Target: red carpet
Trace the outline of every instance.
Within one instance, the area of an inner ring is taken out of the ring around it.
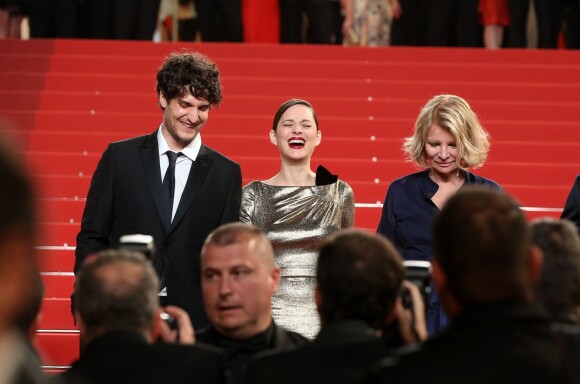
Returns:
[[[22,141],[24,158],[37,182],[41,216],[40,259],[47,291],[43,309],[44,316],[37,341],[46,365],[67,365],[78,355],[78,337],[71,317],[68,297],[72,290],[75,240],[90,179],[100,155],[109,142],[152,132],[159,126],[161,114],[156,104],[154,75],[166,54],[183,49],[203,51],[216,61],[223,74],[224,103],[213,111],[202,135],[205,142],[241,164],[245,182],[271,177],[278,169],[278,150],[267,141],[275,110],[286,99],[297,97],[311,101],[318,113],[323,139],[315,154],[313,167],[322,163],[353,186],[357,203],[356,227],[374,230],[380,217],[380,206],[390,181],[415,170],[404,160],[400,149],[404,137],[410,135],[418,111],[432,95],[453,92],[467,99],[493,138],[489,161],[475,173],[494,179],[521,202],[530,218],[547,215],[558,217],[576,173],[580,173],[580,52],[564,51],[502,50],[423,48],[385,48],[381,49],[254,44],[157,44],[137,42],[54,40],[20,41],[0,40],[0,117],[11,122],[11,132]]]

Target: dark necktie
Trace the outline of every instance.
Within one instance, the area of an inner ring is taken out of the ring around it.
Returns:
[[[166,219],[165,217],[166,228],[169,229],[171,225],[172,219],[172,215],[174,199],[175,185],[175,175],[176,161],[178,157],[183,155],[181,152],[177,153],[171,151],[167,151],[166,154],[169,161],[169,165],[166,172],[165,176],[163,180],[163,188],[165,197],[166,207]]]
[[[175,187],[175,175],[176,161],[178,157],[183,155],[181,152],[177,153],[171,151],[167,151],[166,154],[169,160],[169,164],[162,182],[165,205],[165,226],[168,232],[171,226],[174,197]],[[160,292],[166,287],[166,277],[164,267],[160,277]]]

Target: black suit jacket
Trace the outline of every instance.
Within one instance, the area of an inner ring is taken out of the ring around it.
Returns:
[[[167,283],[168,303],[183,308],[189,313],[194,327],[200,328],[208,324],[203,306],[200,282],[200,253],[204,240],[211,231],[222,224],[239,220],[239,212],[241,197],[241,171],[239,165],[203,144],[196,160],[192,165],[182,197],[170,228],[165,228],[163,218],[165,214],[163,201],[157,135],[157,130],[152,134],[110,144],[104,153],[93,176],[88,194],[80,231],[77,237],[75,272],[79,270],[82,263],[88,255],[110,247],[116,247],[121,236],[135,233],[150,235],[155,239],[156,253],[153,263],[159,275],[164,269]]]
[[[216,384],[226,382],[226,373],[224,360],[220,352],[209,347],[197,345],[193,346],[186,346],[161,343],[152,345],[147,343],[141,335],[132,332],[118,331],[101,336],[90,343],[69,370],[57,377],[64,383],[121,384],[137,383],[141,384],[180,383]]]
[[[254,357],[262,353],[269,351],[275,351],[296,345],[308,343],[308,339],[301,335],[292,331],[288,331],[272,322],[271,328],[262,333],[254,336],[247,340],[237,341],[228,338],[220,334],[216,329],[211,326],[203,330],[196,334],[196,341],[204,343],[216,347],[223,351],[226,357],[226,363],[231,375],[232,382],[235,384],[246,384],[246,371],[248,362]]]
[[[358,384],[363,376],[367,374],[374,363],[389,355],[388,348],[369,326],[359,321],[346,321],[323,326],[318,336],[312,343],[298,346],[262,355],[251,362],[248,367],[247,374],[247,384],[269,383],[288,384],[328,383],[345,384]]]
[[[405,354],[398,358],[391,358],[381,361],[379,370],[372,375],[366,383],[392,383],[421,384],[428,383],[480,384],[498,383],[554,384],[563,382],[564,359],[562,345],[558,337],[551,329],[551,324],[546,312],[535,305],[519,302],[506,302],[470,310],[453,320],[443,332],[428,341],[419,349]]]
[[[565,204],[564,209],[561,215],[561,218],[567,219],[575,223],[578,228],[580,228],[580,175],[577,175],[573,185],[570,191]]]

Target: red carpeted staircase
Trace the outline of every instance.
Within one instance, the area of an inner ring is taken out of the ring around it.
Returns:
[[[542,216],[558,217],[576,173],[580,173],[580,52],[556,51],[419,48],[391,48],[373,49],[318,46],[207,44],[157,44],[141,42],[62,40],[0,41],[0,118],[10,121],[10,132],[22,142],[23,154],[38,187],[38,203],[41,213],[41,234],[38,246],[46,293],[37,343],[48,371],[70,364],[78,354],[78,335],[70,314],[69,298],[73,285],[74,247],[90,179],[101,154],[109,142],[149,133],[157,129],[162,115],[156,104],[155,72],[168,53],[184,49],[197,50],[210,56],[222,70],[225,102],[213,111],[202,133],[203,141],[241,164],[245,182],[271,177],[279,167],[278,150],[269,143],[268,135],[277,106],[290,97],[310,100],[318,113],[323,139],[315,154],[313,167],[321,163],[352,185],[357,203],[356,227],[374,230],[380,217],[381,203],[391,180],[416,170],[402,159],[401,145],[405,136],[410,136],[418,111],[432,95],[453,92],[467,99],[493,137],[489,160],[477,173],[493,179],[519,200],[530,218]]]

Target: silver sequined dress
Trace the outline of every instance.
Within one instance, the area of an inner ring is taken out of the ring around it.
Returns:
[[[251,182],[243,188],[240,218],[242,222],[253,224],[265,233],[273,245],[276,263],[281,270],[281,280],[279,289],[273,298],[272,307],[273,316],[277,324],[289,330],[300,333],[312,339],[319,331],[319,322],[314,300],[315,273],[317,260],[317,248],[323,238],[341,229],[352,227],[354,223],[354,195],[352,189],[346,182],[339,180],[334,183],[326,185],[297,187],[269,185],[259,181]]]

